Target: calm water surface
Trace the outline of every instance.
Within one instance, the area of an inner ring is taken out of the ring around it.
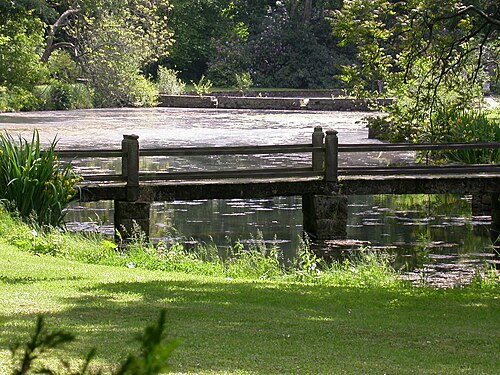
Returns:
[[[182,146],[226,146],[309,143],[313,129],[318,126],[339,131],[339,143],[374,143],[379,141],[367,140],[367,130],[361,120],[367,113],[355,112],[318,112],[223,110],[154,108],[150,109],[116,109],[0,114],[0,129],[29,138],[34,129],[38,129],[43,142],[47,144],[56,136],[60,148],[119,148],[123,134],[138,134],[141,147]],[[381,247],[393,249],[401,263],[408,263],[417,266],[424,262],[475,262],[493,257],[488,228],[490,217],[472,217],[471,212],[470,197],[450,196],[356,196],[349,199],[348,241],[343,242],[346,247],[368,244],[375,248]],[[297,248],[302,231],[301,197],[277,197],[273,199],[154,202],[152,212],[152,235],[155,239],[182,237],[225,244],[239,240],[250,241],[261,233],[265,241],[277,244],[291,257]],[[227,168],[236,163],[247,166],[288,165],[306,164],[310,162],[301,155],[286,157],[252,156],[245,159],[216,158],[149,158],[141,163],[143,169],[164,170]],[[73,204],[68,212],[67,219],[69,228],[83,230],[99,230],[112,234],[112,202]],[[393,154],[369,154],[345,155],[340,164],[370,164],[398,162]],[[119,170],[119,161],[94,159],[74,161],[75,167],[85,172]],[[411,161],[412,154],[402,155],[402,160]]]

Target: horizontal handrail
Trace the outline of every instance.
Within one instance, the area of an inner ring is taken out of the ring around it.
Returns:
[[[239,155],[262,154],[278,154],[301,153],[317,151],[324,151],[326,147],[314,147],[310,144],[298,144],[294,145],[274,145],[252,146],[210,147],[186,147],[164,148],[146,148],[140,150],[140,156],[191,156],[214,155]],[[408,143],[361,144],[338,144],[338,152],[367,152],[398,151],[432,151],[478,149],[500,149],[500,143],[452,143],[432,144],[422,143],[418,144]],[[56,154],[61,157],[67,158],[86,157],[122,157],[125,153],[119,149],[103,149],[99,150],[91,149],[86,149],[78,150],[56,150]]]
[[[98,182],[115,181],[126,181],[126,176],[124,176],[120,174],[102,174],[86,175],[84,174],[80,176],[86,181]]]
[[[246,169],[219,171],[200,171],[153,173],[139,173],[139,180],[144,181],[182,180],[222,179],[249,178],[267,178],[269,179],[291,177],[319,177],[324,175],[323,171],[314,171],[310,168],[305,167],[303,168],[278,168],[256,169]]]
[[[474,173],[500,173],[500,165],[486,165],[483,164],[479,165],[453,165],[431,166],[391,166],[387,167],[373,166],[347,167],[339,167],[339,175],[389,175],[393,174],[398,175],[404,175],[405,173],[416,174],[452,174],[459,173],[463,174]]]
[[[80,150],[56,150],[55,152],[59,157],[64,158],[90,157],[101,157],[105,158],[110,157],[122,157],[125,153],[120,149],[84,149]]]
[[[141,182],[209,180],[250,179],[270,180],[284,178],[322,178],[326,182],[337,183],[339,176],[401,176],[431,174],[457,174],[500,173],[500,165],[469,165],[461,166],[454,164],[436,166],[422,165],[387,166],[339,166],[339,153],[356,152],[394,152],[417,151],[437,151],[479,149],[500,149],[500,143],[469,143],[421,144],[404,143],[394,144],[390,143],[374,144],[338,144],[337,132],[332,130],[325,133],[320,127],[315,127],[312,137],[312,142],[307,144],[240,146],[140,148],[137,135],[125,135],[120,149],[112,149],[92,150],[88,149],[72,150],[56,150],[60,158],[93,157],[121,158],[122,169],[120,174],[99,173],[91,175],[87,174],[82,176],[85,182],[107,183],[120,182],[126,185],[126,200],[133,201],[139,199],[139,187]],[[309,153],[312,157],[310,166],[266,167],[257,169],[247,168],[206,171],[179,171],[175,170],[155,172],[139,170],[139,157],[181,157],[192,156],[294,154]]]
[[[324,147],[313,147],[312,144],[298,144],[294,145],[274,145],[252,146],[211,147],[191,147],[169,148],[160,148],[154,149],[152,148],[140,149],[140,156],[190,156],[213,155],[240,155],[263,154],[282,154],[301,153],[317,151],[324,151]]]
[[[428,150],[431,151],[454,150],[477,149],[500,149],[500,145],[499,141],[494,143],[451,143],[433,144],[421,143],[417,144],[409,143],[394,143],[372,144],[363,145],[361,144],[339,144],[338,149],[339,152],[360,152],[383,151],[424,151]]]

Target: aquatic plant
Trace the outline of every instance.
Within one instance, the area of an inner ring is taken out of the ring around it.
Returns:
[[[25,221],[32,221],[39,225],[62,226],[64,214],[64,208],[75,198],[77,193],[76,184],[79,179],[69,164],[63,164],[58,158],[55,152],[56,142],[55,138],[46,150],[41,149],[39,133],[35,130],[30,141],[20,137],[17,141],[8,133],[0,134],[0,201],[7,210],[18,214]]]

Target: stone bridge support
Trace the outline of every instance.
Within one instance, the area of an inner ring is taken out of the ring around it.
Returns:
[[[491,215],[491,219],[490,234],[493,245],[500,246],[500,194],[496,193],[492,194],[484,193],[486,194],[479,194],[473,195],[472,204],[472,214],[476,216],[487,215]]]
[[[138,201],[132,202],[116,200],[114,202],[114,216],[115,238],[116,242],[122,242],[140,235],[148,239],[150,232],[150,209],[151,203]]]
[[[304,195],[302,198],[303,224],[304,231],[312,240],[319,240],[345,238],[347,234],[347,219],[348,213],[347,196],[343,195]]]
[[[500,246],[500,194],[492,194],[491,217],[492,218],[491,223],[490,233],[492,242],[494,246]]]

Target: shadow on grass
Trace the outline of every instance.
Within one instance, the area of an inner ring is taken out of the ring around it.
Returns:
[[[414,292],[378,289],[356,289],[301,285],[226,281],[166,280],[152,281],[104,282],[80,289],[80,297],[65,300],[72,308],[47,315],[47,325],[62,327],[77,334],[78,342],[68,347],[66,355],[80,359],[93,347],[97,348],[99,361],[112,366],[138,348],[134,338],[148,324],[156,320],[160,310],[166,307],[169,336],[181,339],[182,344],[172,356],[173,372],[202,372],[301,373],[378,372],[405,373],[408,369],[428,373],[457,373],[467,368],[487,373],[500,366],[497,356],[500,301],[489,295],[464,291],[428,291]],[[6,317],[0,345],[5,348],[13,337],[19,337],[23,325],[35,320],[35,313]]]

